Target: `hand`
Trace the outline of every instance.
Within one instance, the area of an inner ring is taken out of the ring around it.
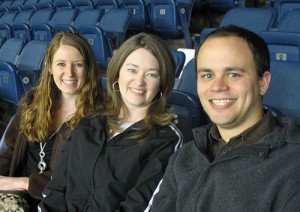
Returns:
[[[27,192],[29,183],[29,178],[27,177],[14,177],[0,176],[0,190],[26,190]]]

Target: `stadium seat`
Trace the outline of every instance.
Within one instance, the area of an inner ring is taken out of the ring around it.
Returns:
[[[80,10],[72,24],[59,24],[55,25],[55,30],[56,32],[61,31],[78,32],[78,30],[80,26],[89,25],[99,25],[99,22],[103,14],[103,11],[99,9],[83,9],[85,10]]]
[[[141,31],[145,32],[149,31],[151,26],[150,21],[150,17],[148,11],[148,9],[144,1],[142,0],[123,0],[123,2],[122,7],[126,9],[131,9],[132,11],[129,21],[128,30],[136,32],[141,32]]]
[[[105,12],[100,21],[99,25],[104,31],[107,37],[110,38],[112,45],[113,49],[117,48],[124,42],[126,33],[128,28],[129,20],[131,15],[131,11],[127,9],[123,9],[119,8],[120,9],[113,8],[115,9],[110,9],[109,11]]]
[[[0,61],[2,62],[6,62],[14,64],[16,64],[16,60],[21,51],[25,44],[25,40],[23,40],[15,38],[10,38],[5,41],[0,48]]]
[[[111,9],[116,8],[120,8],[119,2],[116,0],[97,0],[96,8],[104,10],[104,12],[106,12],[110,10]]]
[[[73,8],[74,6],[72,2],[68,0],[54,0],[53,3],[54,7],[58,9],[63,8]]]
[[[1,0],[0,9],[0,13],[4,12],[8,12],[12,3],[13,3],[13,0],[3,0],[2,2]]]
[[[294,9],[287,12],[283,15],[278,23],[276,30],[271,31],[261,32],[260,35],[265,41],[268,45],[270,53],[271,60],[291,61],[300,63],[300,27],[299,23],[300,17],[300,8],[298,9]]]
[[[54,4],[53,0],[39,0],[39,1],[36,6],[37,6],[37,8],[38,10],[43,9],[47,9],[52,8],[52,9],[54,8]]]
[[[27,43],[22,50],[18,59],[15,65],[10,63],[4,62],[0,62],[0,99],[8,104],[15,106],[19,101],[22,96],[31,88],[31,86],[35,85],[38,79],[40,70],[41,69],[42,61],[49,42],[43,41],[34,40]]]
[[[104,32],[100,27],[96,26],[84,26],[86,25],[79,27],[79,33],[88,40],[94,52],[96,59],[96,61],[100,68],[106,68],[108,63],[112,56],[113,52],[111,44],[109,40],[106,36]]]
[[[18,11],[12,23],[11,24],[7,23],[4,23],[0,24],[0,33],[2,38],[6,38],[7,39],[13,37],[14,37],[12,27],[13,24],[26,23],[29,21],[33,13],[33,11],[28,10],[24,11],[26,10],[19,12]]]
[[[24,24],[16,23],[12,24],[12,28],[13,32],[15,38],[24,39],[28,40],[29,41],[33,39],[32,30],[32,28],[31,28],[34,24],[38,24],[47,23],[50,18],[51,18],[54,11],[52,8],[47,8],[49,9],[38,10],[33,13],[29,21],[29,23],[22,23]]]
[[[46,23],[33,24],[32,27],[33,35],[33,39],[38,40],[42,40],[51,41],[52,38],[55,33],[55,26],[59,24],[68,24],[72,23],[72,22],[76,16],[78,11],[76,8],[62,8],[60,9],[55,11],[53,15],[50,20]]]
[[[37,5],[39,1],[40,0],[26,0],[24,4],[23,5],[23,10],[33,10],[33,11],[37,10]]]
[[[191,16],[193,4],[193,0],[151,0],[151,26],[153,31],[163,36],[170,37],[175,37],[173,38],[179,37],[183,35],[185,40],[186,46],[188,48],[192,48],[192,42],[189,30]]]
[[[279,22],[285,13],[293,9],[300,8],[300,0],[276,0],[274,4],[274,8],[276,8],[278,12],[278,22]]]
[[[175,77],[178,78],[180,75],[184,66],[186,57],[184,53],[182,51],[172,50],[171,52],[175,61],[176,65],[175,73]]]
[[[12,4],[10,6],[9,11],[15,11],[19,12],[23,10],[23,6],[26,0],[14,0]]]
[[[219,27],[225,26],[228,25],[236,25],[247,29],[252,31],[256,33],[260,33],[260,32],[269,30],[271,28],[276,24],[277,18],[277,10],[273,8],[245,8],[247,7],[241,8],[237,7],[237,8],[232,9],[225,13],[219,25]],[[202,39],[206,37],[209,33],[216,29],[217,28],[204,28],[201,32],[201,36],[195,39],[197,45],[199,44]]]
[[[19,12],[13,11],[9,11],[11,12],[5,12],[0,18],[0,31],[1,39],[8,39],[12,37],[12,33],[11,26],[18,13]]]
[[[94,9],[95,7],[94,3],[90,0],[75,0],[74,3],[75,7],[80,10],[90,9]]]
[[[292,62],[272,61],[271,64],[271,82],[269,88],[267,92],[263,98],[263,104],[271,106],[282,112],[284,116],[294,117],[299,126],[300,124],[300,85],[299,81],[300,77],[300,64]]]
[[[195,96],[196,97],[198,97],[197,90],[197,82],[195,66],[195,60],[194,58],[190,60],[186,65],[180,76],[178,84],[174,89],[186,92]]]
[[[185,143],[190,141],[193,140],[192,129],[207,124],[207,117],[203,111],[203,109],[198,98],[183,91],[173,90],[171,91],[168,101],[169,105],[170,104],[172,112],[177,116],[176,124],[182,133],[184,140]]]

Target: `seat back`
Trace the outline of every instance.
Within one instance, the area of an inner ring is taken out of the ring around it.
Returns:
[[[97,0],[97,3],[96,8],[104,10],[104,12],[106,12],[110,10],[111,9],[115,8],[119,8],[120,6],[118,1],[116,0]]]
[[[16,11],[13,11],[9,12],[5,12],[0,18],[0,24],[7,24],[11,25],[13,22],[17,14],[17,12]]]
[[[75,20],[74,21],[74,27],[78,29],[79,29],[80,26],[87,25],[98,25],[100,20],[103,15],[103,11],[98,9],[87,9],[80,11]]]
[[[175,71],[175,76],[177,79],[180,75],[180,73],[181,73],[184,66],[186,57],[184,53],[181,51],[172,50],[171,52],[175,61],[176,66]]]
[[[197,127],[202,126],[208,123],[207,120],[206,116],[204,113],[201,105],[198,98],[183,91],[173,90],[171,91],[168,101],[169,105],[170,104],[172,111],[177,117],[176,124],[182,133],[184,140],[185,143],[190,141],[193,140],[192,129]]]
[[[238,7],[232,9],[225,13],[220,23],[220,27],[228,25],[237,25],[237,26],[245,28],[252,31],[256,33],[259,33],[263,31],[267,31],[271,28],[275,26],[277,19],[277,10],[274,8],[256,8],[244,7],[242,8]],[[201,40],[206,37],[209,33],[216,29],[214,28],[204,28],[201,32]]]
[[[280,20],[277,27],[277,31],[271,31],[261,32],[260,35],[265,41],[268,45],[270,53],[271,60],[275,61],[277,60],[291,62],[296,62],[300,63],[300,27],[298,23],[300,19],[300,8],[298,9],[294,9],[284,14]]]
[[[181,32],[181,25],[179,15],[177,8],[176,3],[174,0],[152,0],[151,5],[151,24],[154,31],[162,35],[173,36],[178,37]]]
[[[300,89],[300,85],[299,81],[300,77],[300,63],[289,62],[273,61],[271,63],[271,82],[268,90],[263,98],[263,102],[265,105],[269,105],[277,109],[282,112],[284,116],[294,117],[299,126],[300,124],[300,92],[299,94]]]
[[[147,7],[144,1],[142,0],[123,0],[123,2],[122,7],[128,9],[132,10],[132,12],[129,21],[128,29],[134,31],[140,32],[141,31],[149,31],[150,29],[150,16],[149,16]]]
[[[38,81],[42,64],[43,59],[49,42],[43,41],[32,40],[26,44],[22,50],[18,59],[15,65],[10,64],[5,62],[0,62],[0,99],[5,102],[11,105],[15,106],[19,102],[21,98],[31,87],[36,85]]]
[[[94,3],[92,2],[94,1],[88,0],[76,0],[74,3],[75,7],[80,10],[90,9],[94,9],[95,7]]]
[[[25,41],[20,39],[14,38],[9,38],[11,39],[7,39],[3,44],[0,49],[0,61],[3,62],[8,62],[14,64],[16,64],[16,60],[21,51],[25,44]]]
[[[113,49],[117,48],[124,42],[126,33],[128,28],[129,20],[131,15],[131,11],[127,9],[123,9],[119,8],[120,9],[111,9],[104,14],[101,19],[99,25],[110,39],[113,45]]]
[[[71,24],[75,17],[76,17],[78,10],[74,8],[62,8],[60,9],[55,11],[53,15],[49,21],[47,23],[37,24],[32,25],[33,33],[33,38],[36,40],[42,40],[51,41],[52,38],[55,33],[55,26],[59,24]]]
[[[40,0],[26,0],[24,4],[23,5],[23,10],[31,10],[35,11],[37,9],[37,5],[39,1]]]
[[[180,37],[183,35],[185,42],[187,48],[191,48],[193,47],[189,29],[192,11],[193,6],[194,4],[194,0],[151,0],[151,27],[155,32],[164,36],[171,37]]]
[[[197,90],[197,80],[195,63],[195,59],[194,58],[190,60],[186,65],[180,76],[178,85],[176,89],[182,91],[186,92],[195,96],[196,97],[198,97]]]
[[[293,9],[300,8],[300,0],[276,0],[274,6],[274,8],[276,8],[278,12],[278,22],[279,22],[285,13],[288,12]]]
[[[96,26],[88,26],[82,25],[84,26],[79,27],[79,32],[83,37],[87,39],[87,40],[90,44],[94,52],[96,59],[98,65],[102,68],[106,68],[109,61],[112,56],[112,49],[111,44],[109,40],[106,36],[104,32],[100,27]]]

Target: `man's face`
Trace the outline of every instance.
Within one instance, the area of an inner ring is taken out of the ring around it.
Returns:
[[[263,114],[262,107],[262,96],[265,92],[268,86],[268,80],[271,78],[268,71],[261,80],[257,74],[257,69],[251,52],[246,42],[240,38],[231,36],[229,37],[209,38],[202,46],[197,57],[197,89],[199,97],[204,109],[210,118],[218,127],[219,131],[226,129],[235,130],[237,134],[250,127],[260,120]]]

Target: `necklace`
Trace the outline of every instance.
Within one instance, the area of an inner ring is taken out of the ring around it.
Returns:
[[[43,173],[44,170],[46,169],[47,165],[44,160],[45,154],[44,149],[47,143],[42,144],[42,142],[39,142],[40,146],[40,150],[39,154],[40,160],[38,164],[38,168],[40,169],[40,174]]]

